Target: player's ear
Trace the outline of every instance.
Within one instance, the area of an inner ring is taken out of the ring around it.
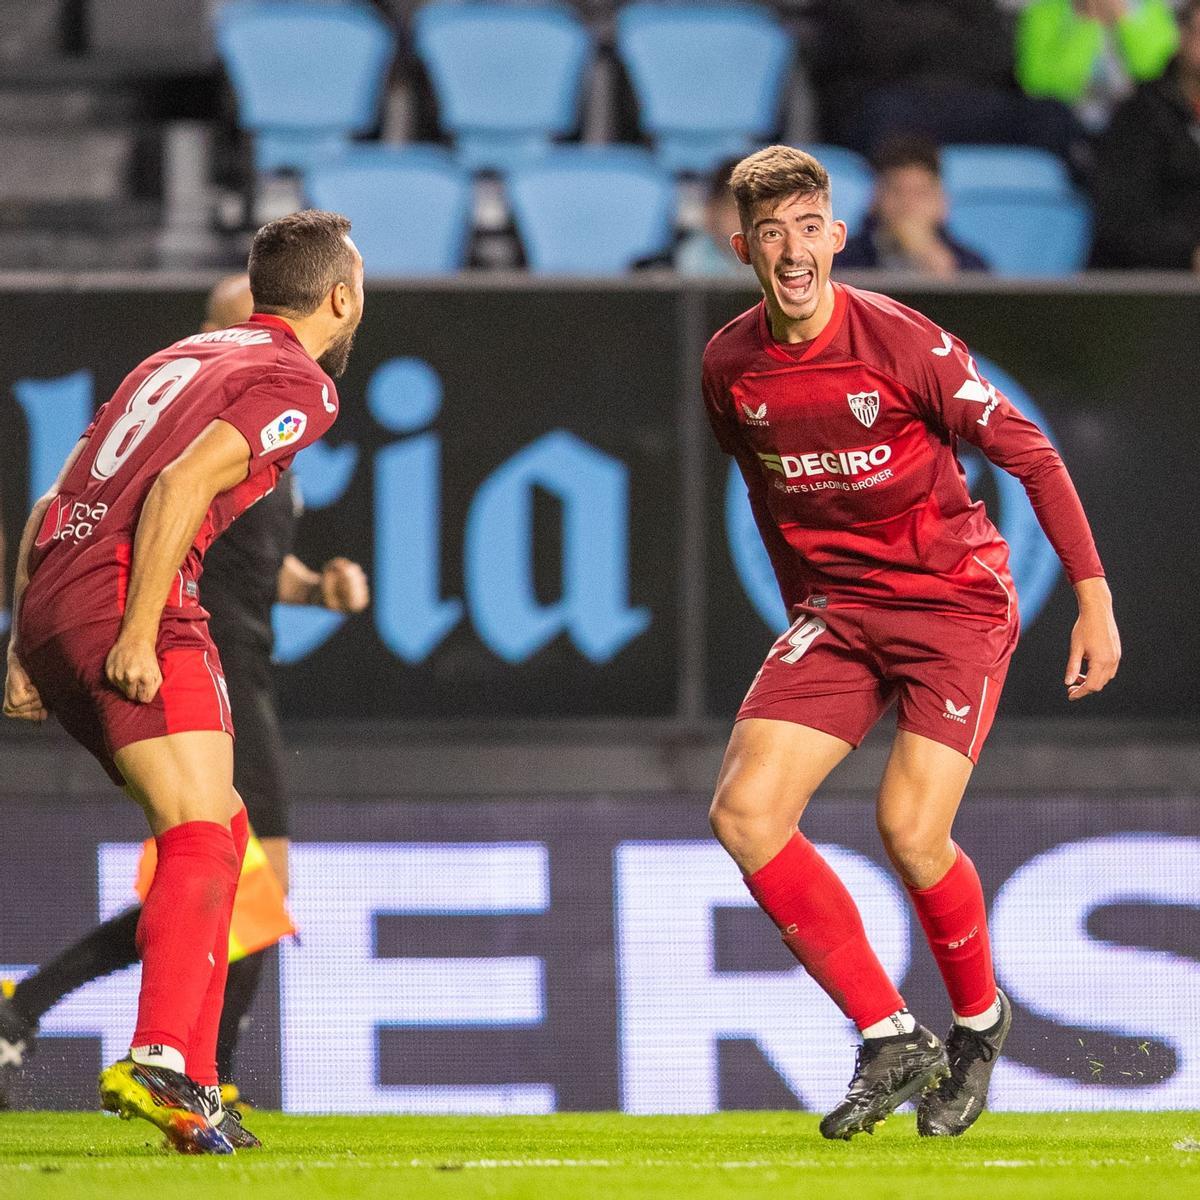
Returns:
[[[834,237],[833,251],[835,254],[841,251],[846,244],[848,232],[846,222],[839,220],[835,220],[832,225],[832,230]]]
[[[730,245],[738,260],[744,264],[750,265],[750,258],[748,242],[746,237],[743,233],[739,231],[730,236]]]
[[[340,319],[352,311],[353,304],[349,285],[344,282],[339,282],[333,286],[330,296],[330,302],[334,316]]]

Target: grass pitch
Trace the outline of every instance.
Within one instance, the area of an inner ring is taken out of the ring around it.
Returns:
[[[569,1114],[534,1118],[303,1117],[257,1112],[249,1123],[267,1147],[230,1158],[183,1158],[162,1153],[150,1125],[86,1113],[0,1113],[0,1196],[7,1200],[106,1200],[113,1196],[201,1196],[206,1200],[296,1200],[369,1197],[464,1198],[618,1198],[622,1200],[689,1200],[812,1197],[822,1200],[963,1200],[1037,1197],[1071,1200],[1200,1196],[1200,1112],[1141,1114],[987,1114],[961,1140],[918,1140],[912,1116],[895,1116],[873,1136],[835,1144],[821,1139],[814,1116],[784,1113],[734,1113],[700,1117],[632,1117],[615,1114]]]

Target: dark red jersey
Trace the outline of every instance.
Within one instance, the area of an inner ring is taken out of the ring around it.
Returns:
[[[965,345],[919,313],[883,296],[836,284],[833,318],[814,341],[792,346],[774,340],[762,302],[715,334],[704,354],[703,387],[708,415],[721,448],[735,457],[745,478],[754,514],[788,608],[817,593],[843,605],[923,608],[1004,620],[1015,602],[1006,544],[979,502],[972,500],[954,449],[962,437],[1023,483],[1039,520],[1072,582],[1104,574],[1086,518],[1062,460],[1043,433],[982,377]]]
[[[214,498],[168,596],[163,619],[206,616],[198,602],[198,583],[207,546],[243,511],[269,491],[300,449],[321,437],[337,418],[338,398],[333,382],[307,353],[286,323],[274,317],[257,315],[244,325],[187,337],[147,359],[132,371],[83,434],[87,441],[44,520],[30,559],[31,578],[23,598],[19,624],[22,644],[31,647],[64,630],[113,617],[123,611],[134,538],[143,503],[159,472],[180,456],[215,418],[229,423],[243,435],[251,450],[247,479]]]

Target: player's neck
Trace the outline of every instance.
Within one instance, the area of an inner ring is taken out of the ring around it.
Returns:
[[[816,338],[831,320],[835,309],[835,295],[832,282],[827,280],[817,307],[811,316],[801,319],[792,319],[782,312],[773,296],[766,295],[766,307],[770,331],[776,341],[787,344],[803,343]]]
[[[323,321],[316,321],[310,318],[294,318],[276,315],[275,319],[282,321],[288,325],[303,348],[314,361],[319,361],[320,357],[329,347],[331,340],[327,323]]]

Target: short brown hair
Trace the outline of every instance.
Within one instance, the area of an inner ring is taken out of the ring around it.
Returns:
[[[250,286],[256,312],[280,313],[301,317],[314,313],[337,282],[351,283],[355,256],[346,240],[352,225],[345,216],[327,211],[308,209],[284,216],[261,227],[254,237],[248,263]]]
[[[738,162],[730,174],[729,183],[744,227],[750,224],[755,207],[765,201],[776,201],[792,195],[816,195],[828,202],[830,195],[830,178],[824,166],[810,154],[789,146],[773,145],[756,152]]]

